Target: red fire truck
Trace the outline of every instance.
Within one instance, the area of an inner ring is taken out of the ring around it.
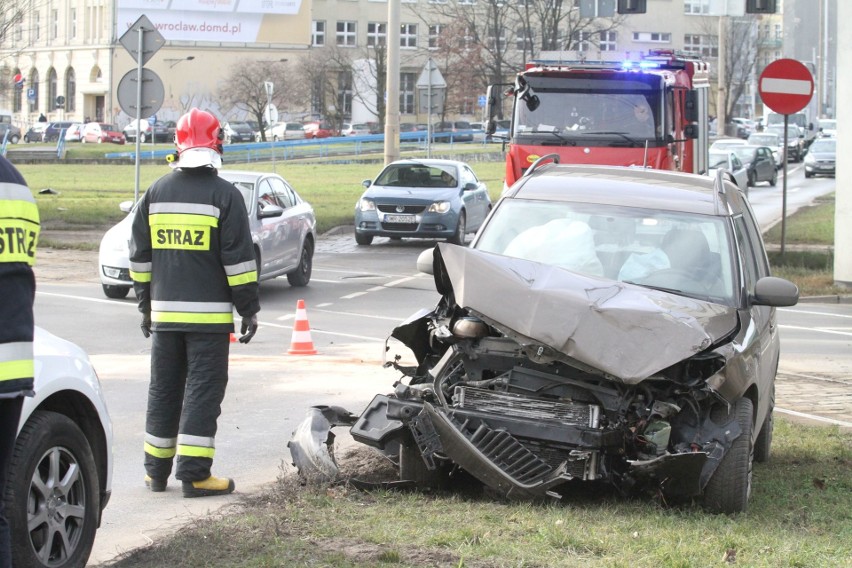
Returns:
[[[568,60],[565,52],[541,53],[546,58],[530,62],[517,76],[514,84],[495,84],[488,88],[487,102],[488,132],[494,134],[497,119],[502,118],[503,98],[512,98],[511,124],[504,141],[507,146],[506,187],[512,185],[539,156],[558,153],[561,163],[622,165],[705,174],[707,169],[709,129],[708,125],[709,65],[694,56],[670,50],[653,50],[637,60],[621,61]]]

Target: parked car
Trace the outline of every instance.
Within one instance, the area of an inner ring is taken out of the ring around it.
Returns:
[[[65,133],[74,123],[70,121],[60,121],[58,122],[51,122],[47,123],[47,126],[43,132],[42,140],[45,142],[57,142],[62,137],[64,137]]]
[[[715,177],[718,170],[722,170],[728,173],[733,181],[740,190],[747,191],[748,183],[748,171],[736,154],[730,149],[713,151],[709,153],[708,174],[711,177]]]
[[[295,139],[304,139],[306,134],[301,123],[293,122],[277,122],[266,128],[265,133],[266,141],[292,140]],[[262,141],[259,132],[257,136],[257,141]]]
[[[82,139],[82,133],[84,125],[81,123],[72,123],[69,127],[65,132],[64,138],[66,142],[80,142]]]
[[[795,124],[789,124],[787,130],[787,157],[788,161],[797,162],[801,161],[804,157],[805,145],[805,140],[804,131]],[[783,125],[771,125],[765,128],[765,133],[770,133],[775,134],[781,139],[783,144],[785,130]]]
[[[455,243],[464,243],[466,233],[476,231],[484,221],[492,206],[486,184],[480,181],[469,165],[463,162],[451,160],[424,159],[395,161],[385,167],[374,181],[366,179],[362,184],[366,189],[355,205],[355,238],[358,245],[369,245],[375,236],[426,238],[444,238]]]
[[[783,164],[784,155],[783,140],[777,134],[771,133],[761,133],[752,133],[747,140],[748,145],[764,146],[769,147],[771,151],[777,167],[780,168]]]
[[[836,138],[822,138],[814,141],[806,152],[804,160],[805,177],[808,178],[818,175],[824,175],[835,177],[836,159]]]
[[[81,140],[82,143],[102,143],[106,142],[125,145],[126,141],[125,135],[112,124],[96,122],[90,122],[84,125],[83,134]]]
[[[135,119],[122,130],[126,140],[135,142],[137,134],[139,131],[140,142],[143,143],[153,140],[155,142],[174,142],[174,133],[165,122],[157,122],[152,126],[147,119],[140,119],[138,127]]]
[[[468,142],[473,141],[473,134],[471,130],[471,124],[467,121],[443,121],[436,123],[433,127],[433,140],[441,142]]]
[[[48,125],[48,123],[44,122],[35,122],[26,132],[23,137],[24,142],[31,143],[42,142],[43,138],[44,132]]]
[[[345,123],[342,125],[341,134],[343,136],[357,136],[366,135],[370,134],[370,130],[367,124],[363,123]]]
[[[444,487],[472,476],[498,494],[512,497],[561,498],[567,485],[589,482],[613,486],[625,494],[643,490],[669,504],[698,497],[709,512],[732,513],[746,511],[752,486],[752,462],[769,460],[773,425],[774,386],[780,352],[776,307],[796,305],[799,291],[792,282],[771,276],[760,230],[744,195],[728,182],[699,175],[631,168],[548,164],[528,171],[501,199],[468,248],[443,242],[421,254],[417,268],[432,274],[440,299],[433,310],[421,310],[393,330],[390,338],[406,345],[397,358],[391,350],[386,361],[403,375],[392,387],[375,396],[359,416],[338,407],[314,407],[288,444],[296,466],[306,479],[336,476],[327,429],[345,423],[355,441],[377,448],[398,465],[400,479],[416,487]]]
[[[5,142],[16,144],[21,140],[22,136],[21,129],[17,126],[6,123],[0,123],[0,143]]]
[[[258,268],[258,277],[260,281],[286,275],[290,284],[297,287],[306,286],[311,278],[313,253],[316,241],[316,219],[312,206],[301,198],[293,187],[281,176],[271,173],[230,170],[219,170],[219,176],[233,183],[243,195],[247,209]],[[133,219],[136,209],[131,201],[124,201],[119,207],[129,214],[104,234],[99,247],[99,274],[104,294],[110,298],[125,298],[132,287],[129,271],[129,244]]]
[[[755,126],[753,121],[749,119],[745,118],[740,118],[736,117],[731,119],[731,122],[737,126],[737,136],[741,138],[746,139],[755,132]]]
[[[759,182],[766,181],[773,187],[777,184],[778,170],[770,148],[763,146],[744,145],[731,147],[730,151],[734,152],[746,168],[748,177],[748,186],[753,186]]]
[[[14,566],[65,568],[86,566],[104,510],[111,496],[113,465],[113,430],[102,388],[89,358],[81,348],[36,326],[34,338],[35,380],[34,397],[25,397],[3,498],[11,531],[12,561]]]
[[[320,139],[335,136],[337,132],[331,124],[323,122],[310,122],[303,125],[303,129],[305,133],[305,137],[309,139]]]
[[[235,122],[227,122],[223,125],[224,141],[227,144],[247,142],[252,142],[255,138],[255,133],[251,126],[246,122]]]

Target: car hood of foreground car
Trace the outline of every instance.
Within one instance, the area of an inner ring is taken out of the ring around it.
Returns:
[[[531,360],[539,362],[561,358],[560,354],[604,374],[607,378],[629,384],[637,384],[655,373],[711,347],[732,334],[739,322],[735,308],[612,280],[590,277],[557,267],[441,243],[435,251],[435,280],[438,293],[455,298],[454,302],[521,344]]]

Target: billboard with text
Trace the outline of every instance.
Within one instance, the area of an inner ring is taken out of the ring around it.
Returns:
[[[310,26],[300,25],[304,21],[310,22],[310,0],[117,0],[117,35],[121,36],[142,14],[146,15],[167,41],[185,41],[243,43],[276,43],[299,44],[310,42]]]

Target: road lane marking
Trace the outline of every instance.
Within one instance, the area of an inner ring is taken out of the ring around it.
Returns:
[[[378,338],[369,336],[327,331],[311,328],[311,334],[325,335],[357,339],[371,341],[384,342],[387,338]],[[259,322],[259,325],[269,327],[281,329],[288,329],[292,330],[294,326],[283,325],[267,322]]]
[[[852,422],[848,422],[824,417],[800,412],[777,407],[775,407],[775,411],[794,416],[813,420],[843,427],[848,427],[852,428]]]
[[[783,329],[787,329],[803,331],[810,331],[822,333],[852,337],[852,332],[848,332],[832,330],[823,328],[809,327],[796,326],[784,325],[779,325],[779,328]]]
[[[54,297],[87,301],[89,302],[105,304],[115,306],[126,306],[135,309],[138,307],[136,302],[125,302],[107,299],[93,298],[68,294],[62,294],[37,290],[35,294]]]
[[[796,314],[816,315],[821,316],[826,316],[852,319],[852,315],[848,314],[840,314],[823,312],[803,310],[799,310],[787,309],[779,308],[778,311],[787,313]]]
[[[347,300],[359,297],[368,294],[366,293],[368,292],[364,291],[362,292],[358,292],[343,296],[339,299],[343,299]]]
[[[402,322],[406,318],[400,318],[385,316],[381,316],[369,314],[365,314],[342,311],[337,311],[313,308],[311,312],[317,312],[326,313],[334,315],[338,315],[351,316],[361,318],[367,318],[397,322]]]

